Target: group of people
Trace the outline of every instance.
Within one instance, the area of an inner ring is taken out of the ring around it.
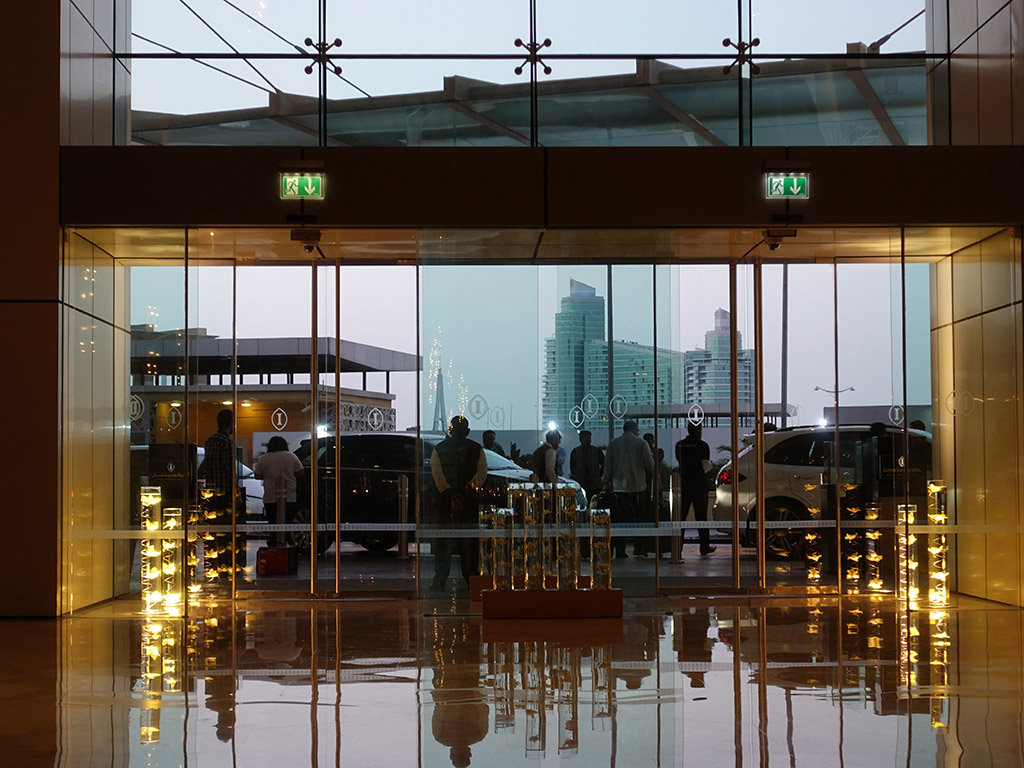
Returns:
[[[600,492],[612,494],[610,506],[613,512],[613,519],[626,524],[652,522],[668,519],[668,499],[671,470],[665,462],[663,449],[657,447],[652,433],[640,437],[638,424],[631,419],[624,422],[622,434],[611,441],[604,456]],[[708,494],[705,477],[711,466],[709,445],[701,439],[702,431],[700,424],[689,423],[687,436],[675,444],[675,451],[681,488],[680,501],[683,518],[692,506],[697,521],[707,521]],[[581,451],[581,477],[594,478],[593,464],[595,451],[600,464],[600,450],[593,447],[591,434],[585,431],[580,434],[581,446],[572,452]],[[644,557],[652,551],[659,555],[662,548],[660,542],[656,545],[647,537],[637,537],[634,542],[633,556]],[[710,544],[710,532],[706,527],[698,529],[700,555],[705,556],[715,551],[716,547]],[[625,537],[615,541],[616,558],[627,558]],[[582,469],[584,463],[591,463],[586,470]],[[584,485],[589,494],[595,492]]]
[[[580,445],[568,454],[569,474],[592,500],[604,494],[617,522],[628,524],[667,520],[671,470],[664,461],[664,450],[656,447],[653,434],[640,437],[638,423],[627,419],[621,434],[609,443],[606,452],[594,445],[592,431],[584,430],[579,433]],[[430,468],[436,491],[435,521],[441,528],[472,529],[477,523],[481,489],[488,471],[484,448],[505,455],[490,429],[483,434],[483,446],[470,439],[470,422],[462,415],[452,418],[447,436],[431,451]],[[708,495],[705,477],[711,466],[709,445],[701,439],[701,426],[690,423],[687,436],[675,444],[684,518],[692,505],[697,521],[707,521]],[[458,554],[465,584],[478,569],[478,543],[474,537],[439,538],[434,541],[434,575],[430,589],[435,592],[444,590],[450,574],[452,554]],[[563,474],[565,450],[558,430],[550,430],[530,459],[536,481],[555,484]],[[636,537],[632,554],[643,557],[656,548],[650,537]],[[705,556],[715,551],[705,527],[698,529],[700,555]],[[626,537],[615,538],[616,558],[627,558]]]

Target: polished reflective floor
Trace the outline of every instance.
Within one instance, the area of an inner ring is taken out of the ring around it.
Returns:
[[[1023,612],[995,604],[958,598],[948,610],[901,612],[889,597],[628,600],[624,620],[483,621],[467,599],[456,597],[423,601],[317,603],[272,601],[194,607],[187,619],[159,620],[139,617],[135,603],[111,603],[69,620],[0,622],[0,738],[17,766],[494,766],[573,764],[583,766],[1016,766],[1024,764]]]

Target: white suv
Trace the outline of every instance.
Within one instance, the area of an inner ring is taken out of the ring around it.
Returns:
[[[845,510],[873,499],[924,495],[927,481],[931,476],[931,436],[926,432],[911,429],[906,432],[910,451],[902,450],[905,434],[902,428],[878,425],[841,425],[838,429],[838,479],[835,467],[836,427],[795,427],[765,432],[764,456],[766,521],[800,521],[810,519],[809,508],[823,508],[823,485],[840,488],[841,507]],[[756,454],[752,442],[737,455],[741,542],[749,544],[756,539]],[[727,462],[717,474],[713,520],[731,522],[733,514],[733,462]],[[801,554],[803,535],[800,529],[773,528],[766,531],[768,551],[782,557]]]

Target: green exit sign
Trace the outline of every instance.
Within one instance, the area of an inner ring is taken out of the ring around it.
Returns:
[[[280,195],[282,199],[324,199],[325,178],[323,173],[280,173]]]
[[[809,195],[809,173],[765,173],[765,194],[767,199],[807,199]]]

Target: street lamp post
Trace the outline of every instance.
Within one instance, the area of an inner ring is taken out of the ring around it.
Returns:
[[[846,392],[855,391],[855,387],[851,386],[839,389],[831,389],[815,386],[813,391],[818,391],[833,395],[834,417],[838,425],[838,410],[839,394]]]

